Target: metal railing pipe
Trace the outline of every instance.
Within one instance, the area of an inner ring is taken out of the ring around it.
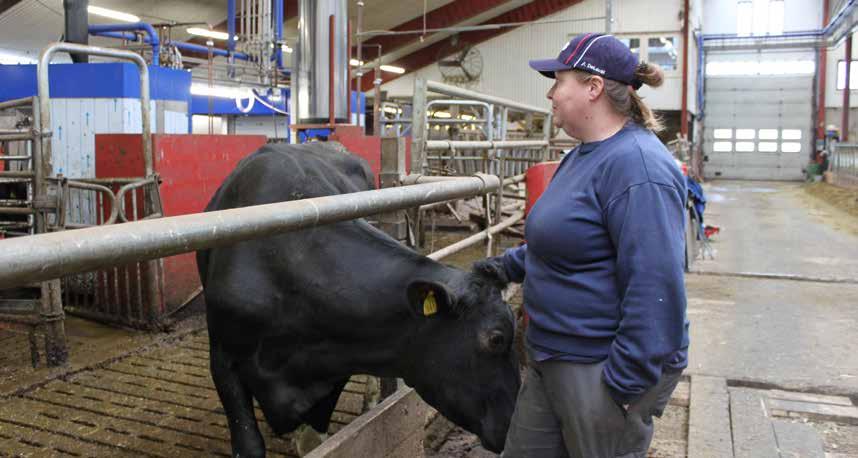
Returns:
[[[544,148],[548,146],[548,142],[544,140],[491,141],[460,141],[438,140],[431,140],[426,142],[426,150],[433,150],[468,149],[517,149],[540,148]]]
[[[518,211],[511,216],[500,223],[490,227],[489,231],[482,231],[430,254],[427,257],[434,260],[439,260],[463,250],[471,246],[475,245],[488,238],[489,234],[496,234],[512,226],[520,221],[524,218],[524,211]]]
[[[0,110],[11,108],[25,106],[33,104],[33,98],[31,95],[30,97],[8,100],[9,101],[0,102]]]
[[[74,53],[110,57],[132,61],[137,65],[140,76],[140,92],[144,163],[147,177],[153,173],[153,162],[151,136],[150,99],[149,73],[147,63],[139,54],[129,51],[67,43],[54,42],[47,46],[40,54],[38,65],[38,92],[41,116],[40,132],[50,132],[51,121],[50,100],[49,65],[54,54],[58,52]],[[49,152],[43,156],[46,161],[50,162],[50,142],[45,142],[43,150]]]
[[[526,180],[526,173],[510,177],[507,178],[503,180],[502,184],[505,186],[510,184],[514,184],[522,182]]]
[[[0,133],[0,141],[17,141],[32,140],[34,135],[31,133],[5,133],[7,134]]]
[[[501,184],[496,176],[479,174],[473,177],[461,177],[454,181],[383,189],[195,214],[132,222],[118,225],[100,226],[70,231],[62,231],[0,241],[0,289],[133,262],[154,259],[327,224],[418,206],[422,204],[467,197],[496,191]]]
[[[35,173],[32,171],[0,171],[0,177],[5,178],[21,178],[30,179],[35,177]]]
[[[542,113],[547,115],[551,113],[547,109],[534,106],[495,96],[485,94],[434,81],[426,81],[426,86],[429,91],[444,94],[450,96],[479,101],[507,107],[519,111]]]

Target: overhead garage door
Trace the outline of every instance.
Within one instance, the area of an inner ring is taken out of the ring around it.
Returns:
[[[802,170],[808,162],[812,139],[811,134],[813,102],[813,76],[799,76],[715,77],[707,78],[705,87],[706,105],[704,140],[704,151],[708,159],[704,167],[706,178],[753,179],[766,180],[803,180]]]

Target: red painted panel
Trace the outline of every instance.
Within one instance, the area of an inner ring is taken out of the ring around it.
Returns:
[[[529,168],[526,173],[526,201],[525,214],[528,214],[530,210],[542,194],[547,188],[560,163],[558,160],[551,162],[545,162],[537,164]]]
[[[266,143],[265,136],[235,135],[153,135],[154,167],[162,180],[160,191],[166,217],[201,212],[224,179],[235,167],[239,161]],[[96,176],[100,178],[142,176],[144,169],[142,154],[142,136],[130,134],[96,134]],[[168,310],[181,304],[199,285],[193,252],[164,259],[164,297]]]
[[[332,141],[336,141],[340,143],[350,152],[361,157],[367,161],[376,180],[375,184],[377,188],[380,187],[381,157],[381,137],[364,135],[362,126],[340,126],[336,128],[335,134],[330,137]],[[406,169],[407,171],[411,160],[411,138],[406,136]]]

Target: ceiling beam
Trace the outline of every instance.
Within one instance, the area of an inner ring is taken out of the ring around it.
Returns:
[[[382,84],[390,81],[420,69],[437,61],[439,52],[445,47],[449,47],[451,53],[466,45],[475,45],[515,29],[517,27],[503,27],[505,28],[460,32],[457,47],[450,47],[448,39],[443,40],[420,49],[408,55],[387,64],[405,68],[406,72],[402,75],[382,71]],[[579,3],[584,0],[537,0],[502,14],[480,24],[481,25],[522,22],[531,22],[555,13]],[[373,86],[374,74],[370,71],[361,78],[361,91],[369,91]]]
[[[457,0],[426,13],[426,28],[429,29],[449,27],[507,3],[510,0]],[[421,36],[417,34],[409,34],[407,35],[384,35],[371,38],[363,43],[374,47],[381,44],[382,53],[388,53],[419,40]],[[389,29],[396,32],[423,30],[423,15]],[[430,32],[427,36],[434,35]]]
[[[0,0],[0,15],[1,15],[14,6],[21,2],[21,0]]]

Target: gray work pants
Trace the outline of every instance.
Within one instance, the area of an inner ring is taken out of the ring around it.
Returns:
[[[625,410],[612,399],[602,377],[604,362],[592,364],[579,364],[562,361],[531,362],[519,394],[503,453],[503,458],[630,458],[645,457],[653,436],[652,416],[660,417],[678,383],[681,372],[664,374],[658,384]]]

